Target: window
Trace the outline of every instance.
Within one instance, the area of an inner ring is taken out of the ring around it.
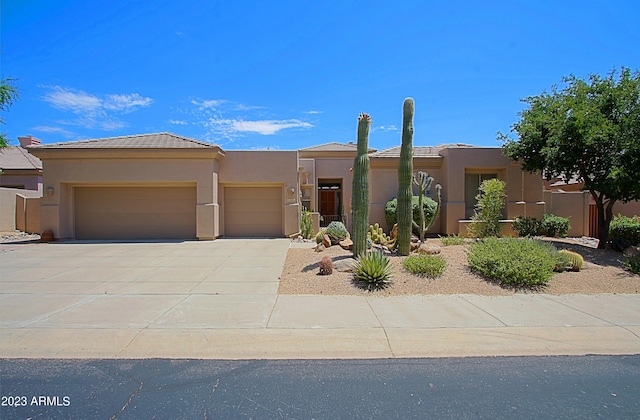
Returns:
[[[479,191],[479,188],[482,182],[491,179],[499,178],[497,173],[467,173],[465,176],[465,219],[471,219],[477,202],[476,197]]]

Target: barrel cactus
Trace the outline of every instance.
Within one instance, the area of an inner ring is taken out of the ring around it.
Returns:
[[[358,119],[357,136],[357,153],[354,163],[352,190],[353,232],[353,255],[357,256],[365,252],[367,248],[367,230],[369,215],[369,186],[368,175],[369,169],[368,140],[369,128],[371,123],[371,119],[369,115],[361,113]]]
[[[584,259],[579,253],[568,250],[561,250],[557,252],[564,254],[564,255],[568,263],[567,269],[574,271],[580,271],[584,263]]]
[[[399,184],[397,213],[398,233],[397,248],[399,254],[405,256],[410,254],[411,248],[412,211],[412,185],[413,163],[413,128],[414,100],[411,98],[406,98],[403,104],[403,115],[402,142],[398,172],[398,178]]]

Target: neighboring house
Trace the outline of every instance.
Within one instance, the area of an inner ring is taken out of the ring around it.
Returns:
[[[44,194],[41,211],[41,229],[51,229],[57,239],[195,239],[208,240],[220,237],[284,237],[298,234],[300,225],[300,211],[303,206],[322,215],[323,223],[344,219],[350,229],[352,169],[357,147],[354,143],[331,143],[294,151],[224,151],[219,146],[167,133],[158,133],[33,146],[28,151],[42,160],[44,169]],[[499,178],[507,183],[506,219],[523,214],[540,217],[542,213],[543,190],[541,175],[524,173],[498,149],[455,144],[432,147],[414,146],[414,172],[425,171],[435,178],[431,195],[437,182],[442,185],[442,211],[431,232],[445,234],[464,233],[474,205],[478,186],[484,179]],[[400,147],[379,151],[370,148],[370,221],[385,226],[384,206],[397,192],[397,170]]]
[[[20,146],[11,146],[4,148],[0,148],[0,187],[33,190],[42,192],[42,162],[35,156],[28,153],[26,147],[41,145],[41,141],[31,136],[19,137]]]
[[[40,140],[31,136],[19,137],[20,146],[11,146],[4,148],[0,148],[0,231],[13,231],[17,229],[31,233],[39,233],[40,225],[39,205],[37,201],[42,195],[42,162],[36,157],[28,153],[27,147],[41,144]],[[31,199],[30,204],[26,203],[27,199]]]

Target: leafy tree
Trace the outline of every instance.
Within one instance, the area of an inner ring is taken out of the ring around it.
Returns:
[[[474,237],[482,238],[489,237],[495,237],[499,236],[501,228],[500,221],[505,204],[506,192],[506,183],[497,179],[491,179],[483,181],[479,188],[479,192],[476,197],[477,203],[472,219],[473,223],[469,226],[470,234]]]
[[[547,179],[558,177],[566,181],[574,177],[584,183],[584,189],[590,192],[597,206],[600,235],[599,248],[605,248],[608,239],[609,225],[613,218],[613,205],[618,201],[625,202],[640,199],[640,73],[623,67],[620,72],[612,71],[606,78],[591,74],[586,81],[573,76],[563,78],[561,87],[553,86],[551,91],[522,100],[530,106],[520,113],[520,121],[513,125],[511,131],[517,133],[518,139],[514,140],[502,133],[498,133],[498,139],[503,141],[503,152],[511,158],[520,161],[523,169],[531,172],[542,171]]]
[[[0,81],[0,111],[4,112],[8,110],[9,108],[18,97],[18,91],[16,86],[14,86],[15,79],[9,78],[2,78]],[[7,147],[8,143],[4,133],[0,133],[0,148]],[[5,125],[5,123],[0,114],[0,123]]]

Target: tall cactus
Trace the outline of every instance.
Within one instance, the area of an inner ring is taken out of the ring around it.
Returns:
[[[403,105],[403,115],[402,142],[398,172],[399,187],[397,201],[397,210],[398,236],[397,243],[398,253],[405,256],[410,254],[411,250],[412,206],[412,185],[413,163],[413,131],[414,100],[411,98],[405,98]]]
[[[418,186],[419,192],[418,198],[419,214],[419,222],[417,223],[413,220],[413,224],[419,231],[420,240],[424,242],[426,233],[433,225],[440,209],[441,201],[441,185],[437,183],[436,188],[437,199],[435,211],[430,214],[428,218],[425,215],[423,203],[423,198],[433,182],[433,177],[429,176],[426,172],[419,171],[413,178],[413,182]]]
[[[361,113],[358,119],[357,134],[357,155],[354,161],[352,192],[353,232],[352,240],[353,242],[353,254],[356,257],[367,252],[367,235],[369,223],[369,183],[368,178],[369,166],[368,143],[369,128],[372,120],[368,114]]]

